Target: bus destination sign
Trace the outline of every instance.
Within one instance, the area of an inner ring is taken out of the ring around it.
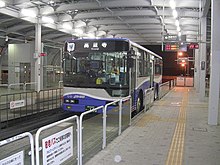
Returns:
[[[74,40],[70,42],[66,42],[65,49],[66,50],[69,52],[73,52],[71,51],[78,52],[82,52],[99,51],[109,52],[112,51],[128,51],[129,49],[129,42],[128,42],[124,40],[120,40],[116,41],[110,40]]]

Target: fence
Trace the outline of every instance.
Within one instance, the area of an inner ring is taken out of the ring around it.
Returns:
[[[59,89],[53,89],[45,90],[41,91],[38,93],[34,91],[30,92],[24,92],[18,93],[4,94],[0,95],[0,123],[4,126],[2,127],[6,127],[8,126],[8,122],[15,119],[20,119],[24,120],[27,116],[39,113],[40,112],[46,111],[61,107],[62,102],[61,99],[63,91],[61,88],[57,88]]]
[[[36,133],[35,137],[35,141],[36,165],[38,165],[55,162],[58,164],[64,163],[65,164],[76,164],[81,165],[87,161],[99,151],[105,148],[106,144],[106,141],[110,142],[108,139],[112,140],[119,135],[120,135],[123,130],[129,126],[130,122],[131,107],[130,101],[131,97],[129,96],[108,104],[105,107],[101,106],[81,114],[80,118],[76,115],[40,128]],[[33,147],[34,145],[33,140],[33,136],[29,133],[24,133],[23,135],[19,135],[14,138],[10,138],[16,140],[20,139],[25,136],[29,135],[31,140],[31,160],[25,160],[27,159],[20,156],[24,153],[27,154],[29,153],[28,149],[24,151],[20,151],[14,150],[14,148],[10,146],[10,149],[6,148],[5,150],[9,150],[5,156],[5,154],[0,156],[0,162],[7,160],[12,159],[16,156],[19,156],[21,160],[24,160],[23,164],[34,164],[33,159]],[[3,143],[6,147],[12,141],[7,140],[1,141],[0,143],[1,151],[2,149]],[[27,143],[19,142],[19,148],[24,148]],[[84,119],[89,113],[94,116],[91,118]],[[93,113],[99,110],[104,113]],[[16,153],[9,157],[9,153]]]

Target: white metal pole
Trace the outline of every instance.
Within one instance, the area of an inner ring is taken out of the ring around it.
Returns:
[[[106,146],[106,120],[107,114],[106,116],[107,104],[104,108],[103,113],[103,143],[102,148],[103,150]]]
[[[119,130],[118,135],[121,135],[121,131],[122,121],[122,99],[120,99],[119,104]]]

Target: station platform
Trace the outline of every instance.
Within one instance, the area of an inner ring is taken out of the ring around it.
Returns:
[[[207,124],[208,116],[208,99],[203,102],[199,101],[198,93],[193,88],[181,87],[176,87],[160,100],[156,101],[150,109],[146,112],[144,112],[137,117],[130,127],[126,129],[123,133],[112,142],[104,149],[86,163],[86,165],[112,165],[116,164],[129,165],[198,165],[218,165],[220,161],[220,126],[211,126]]]

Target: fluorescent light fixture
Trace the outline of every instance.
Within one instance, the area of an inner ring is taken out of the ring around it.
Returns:
[[[173,10],[174,8],[175,10],[176,4],[174,0],[170,0],[169,4],[170,2],[170,6]]]
[[[54,23],[54,22],[53,18],[45,16],[42,16],[42,21],[45,23]]]
[[[5,38],[6,43],[9,39],[9,37],[7,35]]]
[[[179,26],[177,28],[178,33],[179,31],[180,33],[180,29],[181,30]]]
[[[61,26],[65,29],[70,30],[72,29],[72,26],[69,24],[65,23]]]
[[[74,30],[77,34],[82,35],[83,34],[83,30],[81,29],[76,29]]]
[[[181,32],[178,32],[178,36],[181,37]]]
[[[174,9],[172,13],[174,18],[177,18],[178,14],[176,10],[175,11]]]
[[[47,4],[53,5],[55,2],[53,0],[51,0],[47,2],[49,3]]]
[[[26,16],[33,17],[33,18],[37,16],[37,15],[33,10],[27,9],[22,9],[21,12],[22,15]]]
[[[179,24],[179,21],[177,20],[176,19],[175,24],[178,28]]]
[[[4,1],[0,1],[0,7],[5,7],[5,5],[6,5]]]

